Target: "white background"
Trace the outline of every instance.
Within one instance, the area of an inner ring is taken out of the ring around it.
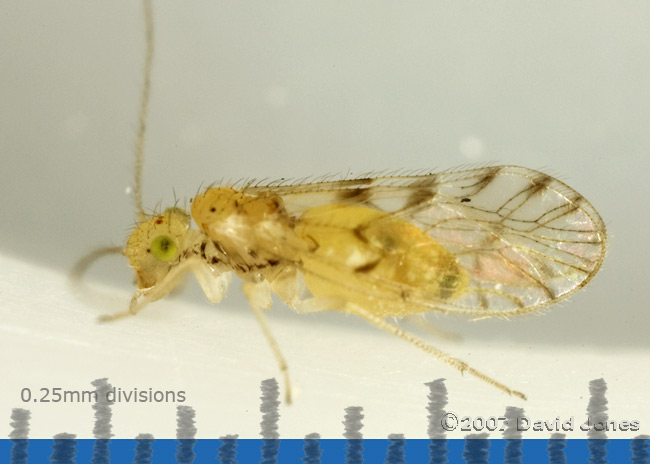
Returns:
[[[295,405],[281,408],[280,435],[289,439],[316,431],[327,437],[341,437],[344,407],[355,405],[365,407],[364,434],[370,439],[403,432],[408,438],[426,437],[426,388],[423,383],[445,376],[450,395],[447,409],[461,416],[502,415],[506,405],[522,406],[532,419],[584,419],[590,379],[606,379],[611,420],[641,420],[641,432],[609,434],[612,439],[650,433],[648,305],[648,215],[650,136],[650,4],[644,1],[538,2],[236,2],[198,1],[189,3],[155,1],[156,52],[144,176],[145,205],[186,204],[199,188],[220,180],[313,176],[402,169],[447,169],[475,163],[515,164],[545,170],[571,185],[593,203],[607,223],[610,247],[602,270],[586,289],[541,315],[509,321],[469,322],[430,317],[445,328],[465,335],[464,343],[432,342],[530,397],[524,403],[434,361],[413,347],[341,314],[296,315],[280,303],[267,316],[290,366],[295,388]],[[102,376],[121,389],[183,390],[197,413],[198,435],[207,439],[234,432],[247,439],[258,436],[260,380],[279,375],[276,364],[235,281],[225,302],[210,307],[192,281],[181,295],[156,303],[136,318],[109,325],[96,324],[98,315],[124,310],[134,285],[124,257],[116,256],[97,262],[87,277],[90,293],[82,294],[69,288],[65,277],[76,260],[97,246],[123,244],[134,222],[132,198],[124,192],[132,183],[133,148],[142,78],[144,43],[141,7],[136,1],[78,2],[7,1],[0,16],[0,232],[0,347],[4,372],[0,393],[0,421],[7,425],[13,406],[32,410],[32,437],[45,438],[63,430],[91,438],[92,412],[88,404],[21,403],[21,388],[91,389],[90,382]],[[123,439],[148,431],[160,438],[175,436],[175,404],[120,404],[114,406],[114,434]],[[548,438],[542,431],[525,437]]]

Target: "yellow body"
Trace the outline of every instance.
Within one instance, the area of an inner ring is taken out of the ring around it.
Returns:
[[[297,279],[300,272],[312,297],[328,301],[331,309],[346,310],[350,303],[363,308],[380,317],[397,317],[430,311],[430,307],[413,302],[451,300],[461,295],[468,285],[469,278],[454,256],[422,230],[402,219],[371,208],[341,204],[325,205],[308,209],[298,218],[288,216],[280,198],[271,195],[256,197],[227,188],[211,188],[192,201],[192,216],[201,229],[223,252],[225,264],[245,280],[259,281],[262,276],[273,285],[277,276],[287,277],[285,270],[289,270],[291,279]],[[302,299],[297,283],[283,286],[282,298],[297,309],[296,302]]]
[[[132,299],[129,314],[168,294],[188,269],[194,273],[210,301],[217,302],[224,296],[233,272],[244,281],[244,291],[284,373],[289,396],[288,368],[260,310],[270,308],[272,292],[298,312],[338,310],[353,314],[417,346],[463,372],[467,372],[512,395],[524,396],[386,321],[387,317],[399,317],[433,311],[464,314],[474,317],[506,317],[532,311],[564,297],[585,285],[597,271],[604,257],[605,233],[601,219],[588,202],[560,182],[529,169],[508,166],[404,179],[383,178],[281,187],[235,189],[230,187],[210,188],[193,199],[191,214],[199,229],[189,228],[189,214],[175,207],[143,220],[129,238],[125,253],[136,273],[139,289]]]
[[[412,293],[418,293],[419,299],[436,300],[456,299],[466,288],[468,283],[467,272],[456,262],[455,257],[422,230],[398,217],[393,217],[381,211],[363,207],[334,204],[309,209],[302,215],[295,228],[296,234],[312,248],[301,255],[303,275],[308,288],[314,296],[333,297],[356,304],[381,317],[397,317],[429,311],[427,307],[410,304]]]
[[[138,287],[126,312],[102,318],[105,322],[136,314],[143,306],[168,294],[188,270],[193,272],[209,300],[216,303],[224,296],[233,272],[243,279],[245,293],[285,377],[287,401],[291,398],[287,365],[261,311],[271,306],[271,291],[297,311],[339,310],[354,314],[412,344],[462,372],[466,372],[510,394],[526,397],[385,320],[434,310],[477,318],[508,317],[533,311],[566,297],[586,285],[600,268],[605,255],[606,235],[604,223],[592,205],[576,191],[544,173],[517,166],[488,166],[464,171],[333,180],[287,185],[282,181],[264,186],[250,183],[237,190],[230,187],[209,188],[193,200],[191,214],[200,229],[191,229],[189,213],[177,208],[168,208],[161,214],[147,215],[142,204],[142,165],[153,53],[153,21],[151,0],[145,0],[147,51],[136,150],[134,195],[139,223],[123,251],[136,273]],[[96,257],[116,250],[112,247],[90,255]],[[88,260],[81,260],[80,269],[84,269]]]

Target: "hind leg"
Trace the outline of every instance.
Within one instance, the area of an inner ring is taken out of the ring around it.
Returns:
[[[260,282],[244,281],[243,289],[252,310],[256,318],[279,367],[284,379],[285,387],[285,400],[287,404],[291,404],[292,400],[290,376],[287,363],[264,315],[264,310],[271,308],[271,288],[268,281],[264,280]]]
[[[434,357],[442,361],[458,370],[462,373],[466,372],[510,395],[516,396],[525,400],[526,396],[522,393],[512,389],[481,372],[476,370],[463,361],[457,359],[427,343],[410,333],[358,306],[351,304],[347,304],[344,312],[356,315],[363,318],[378,328],[398,337],[414,345]]]

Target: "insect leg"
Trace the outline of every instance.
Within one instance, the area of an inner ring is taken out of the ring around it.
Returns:
[[[250,306],[262,309],[268,309],[272,307],[271,289],[269,283],[265,280],[258,282],[254,282],[245,280],[243,284],[243,291],[249,302]]]
[[[204,293],[211,303],[219,303],[225,295],[232,279],[232,272],[214,268],[201,261],[192,266],[192,270]]]
[[[145,294],[140,290],[136,290],[135,294],[132,296],[128,310],[118,313],[110,315],[103,315],[99,317],[99,322],[102,323],[108,322],[112,322],[128,317],[136,315],[138,311],[144,307],[146,303],[139,302],[139,299]]]
[[[298,274],[296,268],[290,265],[286,265],[279,269],[275,275],[268,273],[266,279],[269,283],[272,291],[291,308],[300,312],[301,300],[301,296],[305,289],[304,284],[298,284]]]
[[[285,400],[287,404],[291,404],[292,399],[291,394],[291,385],[289,375],[288,366],[282,354],[278,344],[273,335],[263,313],[263,309],[251,304],[251,307],[275,357],[284,378],[285,386]]]
[[[136,290],[130,301],[129,310],[111,315],[100,316],[99,322],[111,322],[135,315],[149,303],[157,300],[165,296],[178,285],[183,274],[189,269],[202,264],[195,258],[190,258],[170,270],[166,276],[153,287]]]
[[[297,312],[302,314],[332,310],[339,310],[345,305],[345,301],[340,298],[334,297],[307,297],[304,295],[310,291],[299,277],[296,268],[291,266],[284,266],[277,274],[268,276],[267,277],[271,290],[278,296],[291,308]]]
[[[378,328],[397,336],[421,349],[436,358],[459,370],[462,374],[466,372],[507,393],[521,398],[525,400],[526,396],[522,393],[511,389],[490,377],[474,369],[464,362],[451,356],[427,343],[410,333],[405,331],[364,309],[358,306],[348,303],[345,308],[346,312],[360,316]]]
[[[425,318],[423,314],[417,314],[415,315],[408,315],[403,317],[403,321],[404,320],[420,327],[427,331],[434,336],[438,338],[444,340],[457,342],[463,338],[459,334],[452,332],[447,331],[443,329],[432,323]]]

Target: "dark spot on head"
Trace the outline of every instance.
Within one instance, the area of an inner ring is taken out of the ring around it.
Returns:
[[[157,218],[155,222],[157,223],[155,224],[162,224],[164,222],[163,218],[159,217],[160,218]]]
[[[212,257],[210,262],[212,263],[210,264],[215,264],[219,262],[219,261],[216,257]]]
[[[277,266],[275,265],[279,264],[279,260],[273,259],[269,259],[268,262],[269,265],[272,266]]]
[[[210,208],[210,212],[216,212],[216,208],[214,206]]]
[[[147,253],[151,253],[151,252],[150,248],[147,248],[146,251]]]
[[[471,199],[467,198],[463,198],[460,200],[462,204],[463,203],[471,202]]]

